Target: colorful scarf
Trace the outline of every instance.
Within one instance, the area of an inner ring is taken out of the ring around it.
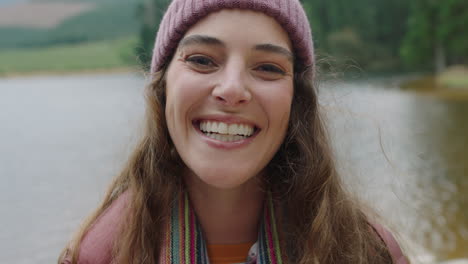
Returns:
[[[179,198],[172,208],[171,220],[168,224],[164,237],[164,241],[160,260],[160,264],[210,264],[209,259],[201,227],[198,222],[194,211],[190,204],[187,192],[182,192]],[[246,264],[283,264],[278,235],[276,227],[274,208],[271,196],[271,194],[268,194],[265,205],[257,241],[246,258]]]

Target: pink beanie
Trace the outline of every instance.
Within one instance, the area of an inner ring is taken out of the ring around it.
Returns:
[[[151,73],[161,70],[166,62],[171,56],[177,47],[179,42],[189,28],[203,18],[211,13],[224,9],[247,9],[263,13],[274,18],[285,30],[288,33],[294,48],[294,53],[299,65],[303,68],[311,68],[313,73],[314,61],[314,53],[311,30],[307,17],[303,8],[298,0],[173,0],[169,6],[160,24],[155,43],[151,66]]]

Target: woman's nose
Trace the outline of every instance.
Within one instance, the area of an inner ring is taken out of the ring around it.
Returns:
[[[244,71],[243,67],[235,66],[226,67],[219,82],[213,90],[212,95],[216,101],[224,105],[229,106],[237,106],[241,105],[246,104],[251,100],[252,96],[249,88],[246,81],[246,74]]]

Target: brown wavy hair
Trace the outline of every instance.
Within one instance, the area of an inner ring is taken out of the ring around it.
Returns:
[[[332,263],[387,264],[393,262],[385,244],[371,225],[361,205],[345,190],[336,170],[332,153],[313,81],[312,71],[303,70],[301,74],[294,74],[294,93],[289,125],[286,137],[279,150],[267,166],[264,180],[273,194],[280,209],[280,234],[287,263],[311,264],[320,263]],[[158,263],[163,231],[174,196],[183,184],[180,175],[185,165],[178,156],[168,132],[164,113],[165,105],[165,73],[167,66],[161,71],[155,74],[152,81],[146,90],[147,107],[145,133],[130,158],[127,165],[111,185],[102,203],[83,225],[76,237],[62,253],[59,260],[68,253],[72,258],[72,263],[77,263],[80,242],[97,218],[127,189],[131,192],[125,223],[122,227],[115,242],[113,254],[115,263],[152,264]]]

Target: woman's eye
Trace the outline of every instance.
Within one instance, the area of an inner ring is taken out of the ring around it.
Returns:
[[[280,68],[271,64],[265,64],[257,67],[256,69],[263,72],[272,73],[280,74],[284,75],[285,73],[285,71],[284,71]]]
[[[187,58],[186,57],[186,61],[196,65],[198,66],[207,67],[215,66],[214,62],[209,58],[205,56],[195,55]]]

